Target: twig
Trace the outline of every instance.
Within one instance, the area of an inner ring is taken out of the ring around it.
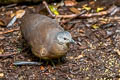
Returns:
[[[18,4],[11,4],[4,7],[8,8],[14,7]]]
[[[15,55],[17,53],[13,53],[9,54],[0,54],[0,57],[7,57]]]
[[[18,4],[12,4],[5,6],[1,6],[0,9],[9,8],[14,7]]]
[[[16,61],[12,64],[16,66],[29,65],[39,65],[37,66],[44,64],[42,62],[38,62],[30,61]]]
[[[0,35],[5,34],[16,31],[20,30],[20,28],[18,27],[10,30],[9,30],[1,32],[0,31]]]
[[[45,1],[43,1],[43,3],[51,16],[54,17],[55,17],[55,14],[52,13],[48,6],[47,2]]]
[[[55,16],[58,18],[69,18],[76,17],[78,15],[76,14],[72,14],[68,15],[59,15]]]
[[[116,7],[110,14],[111,16],[115,14],[116,12],[120,11],[120,7]]]
[[[103,16],[103,15],[106,15],[111,13],[111,14],[114,14],[120,10],[117,6],[114,5],[114,6],[111,7],[107,10],[106,11],[103,11],[98,13],[83,14],[81,15],[81,13],[80,14],[71,14],[71,15],[54,15],[50,10],[47,3],[44,0],[43,3],[52,17],[58,17],[58,18],[75,18],[79,16],[79,18],[88,18],[88,17],[94,17],[94,16]],[[80,16],[79,15],[80,15]]]
[[[115,6],[110,7],[108,10],[97,13],[92,13],[94,14],[90,13],[92,14],[84,14],[79,17],[88,17],[101,16],[106,15],[111,13],[118,8],[118,7],[114,5]]]
[[[66,20],[63,22],[61,23],[64,24],[72,20],[73,19],[74,19],[83,14],[86,13],[86,10],[83,11],[79,14],[78,14],[75,16],[71,18]]]
[[[106,19],[115,20],[120,20],[120,17],[118,16],[114,16],[116,17],[106,17]],[[103,20],[103,18],[98,18],[101,20]]]

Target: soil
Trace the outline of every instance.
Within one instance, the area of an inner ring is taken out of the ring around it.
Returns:
[[[114,19],[114,17],[119,17],[120,13],[119,12],[112,16],[107,15],[105,16],[97,16],[89,18],[76,18],[63,25],[62,24],[63,28],[71,33],[73,38],[77,43],[78,44],[73,44],[70,46],[70,50],[64,58],[59,63],[57,60],[53,60],[56,66],[52,66],[51,63],[46,64],[45,60],[41,61],[38,59],[40,58],[35,57],[30,50],[31,49],[26,46],[27,45],[22,38],[21,32],[19,28],[20,27],[20,19],[17,19],[17,20],[14,25],[10,27],[6,27],[5,25],[10,21],[10,16],[7,15],[12,11],[14,12],[20,9],[28,10],[32,10],[32,12],[39,13],[40,10],[43,11],[43,6],[42,4],[40,5],[18,5],[11,7],[1,6],[0,9],[0,21],[4,21],[4,25],[0,27],[0,32],[2,32],[10,30],[15,28],[19,29],[17,30],[3,34],[0,34],[0,55],[9,55],[15,53],[14,55],[8,56],[7,57],[3,56],[0,57],[0,80],[119,80],[120,78],[120,20],[118,19]],[[14,66],[12,63],[16,61],[31,61],[43,62],[43,64],[39,66],[34,65],[30,66],[29,65],[21,66]],[[66,13],[70,14],[71,13],[69,9],[68,8],[70,7],[61,7],[57,10],[62,12],[60,13],[62,14]],[[81,1],[83,2],[79,2],[79,4],[84,4],[88,3],[85,1]],[[93,25],[98,25],[96,29]],[[107,5],[108,9],[111,6]],[[51,15],[45,14],[49,17]],[[88,14],[90,13],[88,10]],[[104,7],[106,7],[105,4]],[[109,18],[112,17],[112,19]]]

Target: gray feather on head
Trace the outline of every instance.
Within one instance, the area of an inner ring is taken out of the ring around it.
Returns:
[[[64,32],[59,32],[57,35],[57,39],[59,43],[60,44],[64,44],[73,42],[74,43],[75,42],[72,38],[71,34],[67,31],[62,31]]]

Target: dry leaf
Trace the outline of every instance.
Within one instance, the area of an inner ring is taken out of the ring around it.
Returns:
[[[65,0],[64,2],[65,6],[73,6],[77,5],[77,4],[76,0]]]
[[[15,13],[12,13],[10,16],[11,18],[15,16]]]
[[[0,36],[0,40],[6,39],[5,38],[5,36],[1,35]]]
[[[0,78],[4,77],[4,73],[0,73]]]
[[[16,18],[20,18],[25,14],[25,10],[20,10],[16,11]]]
[[[4,49],[0,48],[0,54],[3,54],[4,53]]]
[[[49,7],[52,13],[56,14],[54,15],[59,15],[59,13],[55,7],[51,5],[49,5]]]
[[[81,12],[79,10],[74,7],[70,8],[69,7],[70,11],[72,11],[74,13],[79,14]]]
[[[34,9],[34,7],[32,6],[30,6],[27,8]]]
[[[46,69],[42,66],[40,66],[40,70],[44,70]]]
[[[93,27],[91,28],[98,29],[99,27],[99,26],[95,24],[91,26]]]
[[[101,8],[97,8],[96,12],[99,12],[103,10],[104,8],[102,6]]]
[[[120,74],[120,69],[118,71]]]
[[[78,55],[80,56],[75,57],[75,59],[79,59],[83,57],[83,55]]]
[[[0,26],[5,26],[5,22],[1,20],[0,21]]]
[[[90,5],[94,5],[95,3],[95,1],[90,1],[89,3]]]
[[[25,13],[25,10],[20,10],[16,11],[16,13],[11,14],[12,20],[8,23],[7,27],[12,26],[15,22],[17,19],[17,18],[21,18]]]
[[[91,7],[87,7],[89,6],[86,4],[82,6],[83,8],[84,9],[88,11],[91,10]]]
[[[66,57],[66,58],[71,60],[74,59],[73,56],[68,56],[70,57]]]
[[[119,56],[120,54],[120,50],[118,49],[114,49],[115,53],[116,51]]]

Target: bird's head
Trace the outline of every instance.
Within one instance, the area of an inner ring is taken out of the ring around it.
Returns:
[[[62,31],[64,32],[59,32],[57,35],[57,39],[60,45],[61,43],[61,45],[64,44],[71,43],[75,43],[75,42],[72,38],[71,34],[67,31]]]

